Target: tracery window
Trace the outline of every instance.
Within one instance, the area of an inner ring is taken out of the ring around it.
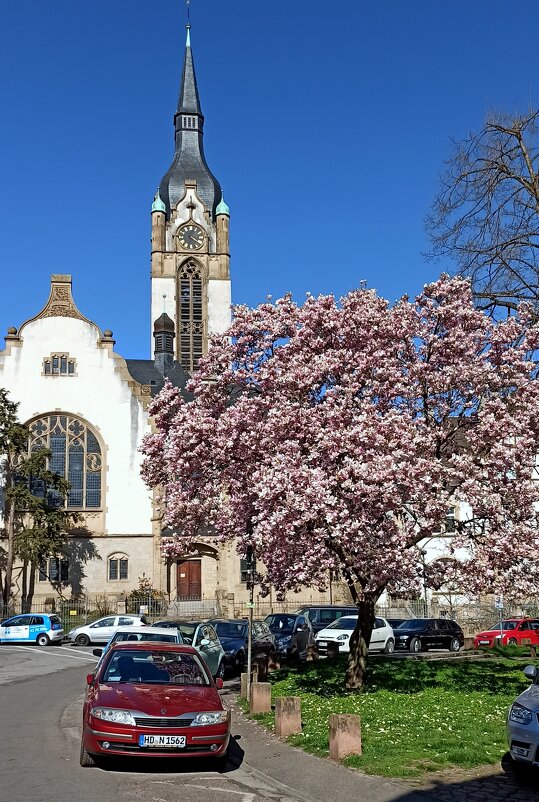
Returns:
[[[180,361],[183,367],[190,372],[196,369],[199,360],[203,353],[203,337],[204,331],[203,308],[203,281],[201,268],[193,261],[189,261],[180,268],[178,279],[179,289],[178,295],[179,301],[179,337]]]
[[[30,423],[29,453],[45,448],[51,451],[49,469],[67,479],[70,485],[66,506],[73,509],[93,509],[101,507],[102,467],[102,457],[101,448],[96,436],[85,422],[73,416],[65,414],[57,414],[40,417]],[[32,480],[31,489],[34,494],[39,495],[49,492],[41,480]]]
[[[128,580],[128,557],[122,554],[123,555],[114,555],[109,558],[108,563],[108,581],[123,580]]]

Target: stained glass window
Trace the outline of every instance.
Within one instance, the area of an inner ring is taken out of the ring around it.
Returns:
[[[101,507],[102,465],[102,457],[101,448],[95,435],[86,423],[70,415],[57,414],[39,418],[30,423],[29,451],[34,452],[43,449],[49,449],[51,453],[49,464],[50,470],[66,478],[70,484],[66,507],[76,509],[93,509]],[[32,492],[41,496],[46,490],[42,482],[34,481],[31,485]]]

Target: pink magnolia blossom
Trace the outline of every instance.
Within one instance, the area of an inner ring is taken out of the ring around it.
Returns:
[[[443,276],[412,301],[405,297],[392,306],[371,290],[354,290],[339,301],[332,296],[309,297],[301,307],[288,297],[252,309],[236,307],[233,325],[224,335],[213,338],[208,356],[202,359],[189,387],[193,399],[186,403],[168,382],[151,407],[157,432],[145,438],[143,476],[150,487],[163,486],[165,497],[165,523],[177,534],[163,546],[167,556],[181,555],[203,527],[210,527],[221,540],[237,538],[241,554],[250,543],[265,568],[263,582],[283,592],[309,585],[324,588],[331,568],[340,570],[358,606],[367,605],[369,612],[363,619],[364,636],[370,636],[375,603],[383,591],[417,595],[424,571],[418,543],[443,531],[447,509],[457,501],[470,506],[474,516],[459,522],[451,547],[466,550],[468,559],[443,565],[452,581],[459,579],[468,592],[525,592],[536,587],[539,577],[539,542],[536,502],[539,496],[534,469],[539,437],[539,384],[530,354],[538,347],[539,331],[524,307],[519,316],[496,323],[474,307],[468,282]]]

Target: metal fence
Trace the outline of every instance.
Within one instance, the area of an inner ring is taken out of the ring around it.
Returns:
[[[132,597],[87,596],[72,600],[57,598],[36,601],[28,608],[15,601],[6,606],[0,605],[1,621],[15,614],[48,612],[58,614],[66,632],[73,627],[91,622],[106,615],[127,614],[144,614],[152,621],[167,618],[205,619],[217,617],[232,618],[247,618],[249,614],[249,603],[232,597],[194,599],[181,596],[171,600],[164,596],[138,594]],[[539,598],[507,606],[501,611],[495,608],[492,601],[454,604],[435,598],[427,603],[423,600],[399,601],[388,605],[376,607],[376,614],[386,618],[448,617],[456,620],[462,627],[466,635],[471,635],[496,624],[500,617],[539,617]],[[255,596],[253,610],[254,618],[263,618],[270,613],[293,612],[302,607],[311,607],[328,603],[315,600],[298,598],[275,600]],[[351,605],[345,601],[336,603]]]

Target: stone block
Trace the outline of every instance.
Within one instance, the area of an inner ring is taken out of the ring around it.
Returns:
[[[247,697],[248,672],[244,672],[246,673],[241,673],[240,678],[240,697],[246,699]]]
[[[268,677],[269,664],[269,660],[267,656],[262,656],[253,659],[253,671],[256,667],[257,674],[257,678],[259,682],[263,682],[267,681]]]
[[[251,684],[250,703],[250,713],[253,714],[271,712],[271,683],[256,682]]]
[[[351,714],[331,714],[329,718],[329,751],[331,759],[338,761],[351,754],[362,755],[361,730],[360,716]]]
[[[275,704],[275,732],[277,736],[285,738],[291,735],[302,731],[301,712],[301,701],[299,697],[277,697]]]
[[[464,647],[463,645],[464,650],[467,650],[474,649],[474,638],[472,637],[465,637],[464,640]]]

